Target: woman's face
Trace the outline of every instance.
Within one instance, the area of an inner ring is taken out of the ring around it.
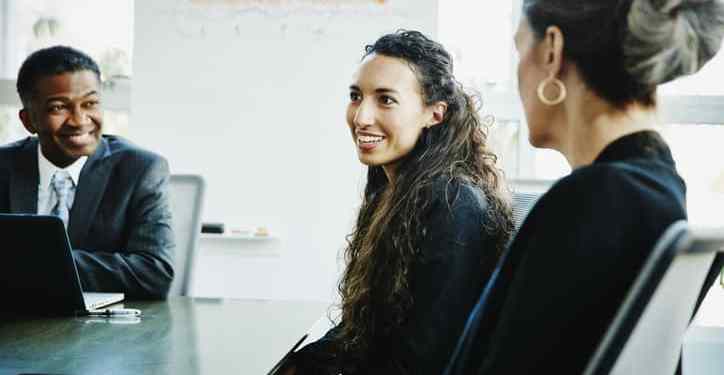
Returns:
[[[551,147],[552,137],[551,132],[554,112],[552,108],[542,103],[537,97],[537,88],[542,81],[548,77],[543,65],[545,54],[542,50],[540,41],[534,34],[529,25],[527,18],[521,17],[514,39],[519,58],[517,73],[519,94],[525,111],[529,132],[529,142],[536,147]],[[553,87],[549,84],[545,93],[550,98],[554,98],[557,94],[556,90],[549,90]]]
[[[396,163],[413,149],[424,127],[433,125],[433,108],[424,104],[421,88],[416,76],[406,61],[401,59],[377,54],[372,54],[363,60],[353,77],[350,87],[350,97],[346,117],[360,162],[369,166],[381,166],[392,169]]]

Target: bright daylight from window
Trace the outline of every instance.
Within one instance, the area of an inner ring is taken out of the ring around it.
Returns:
[[[483,102],[482,114],[491,124],[491,141],[509,177],[521,180],[554,180],[571,171],[565,161],[556,151],[533,149],[527,142],[527,133],[516,90],[516,71],[517,57],[511,37],[517,25],[517,9],[520,1],[492,2],[446,0],[440,2],[438,38],[454,54],[456,74],[465,86],[481,93]],[[0,95],[0,141],[4,142],[26,136],[17,118],[17,104],[10,89],[20,64],[28,54],[42,47],[57,44],[68,44],[88,52],[100,63],[104,80],[129,80],[132,72],[133,34],[133,1],[49,0],[0,0],[0,17],[7,25],[0,41],[0,78],[5,80],[5,89]],[[724,136],[724,109],[720,120],[708,125],[695,124],[695,120],[681,121],[677,124],[662,124],[662,132],[672,147],[680,172],[685,178],[690,189],[689,200],[691,213],[714,219],[714,215],[724,209]],[[705,95],[721,101],[724,108],[724,89],[720,83],[724,72],[724,53],[720,55],[697,75],[663,86],[659,94],[687,100],[687,113],[699,113],[697,95]],[[109,132],[124,134],[128,126],[128,108],[120,110],[107,110],[106,116]]]
[[[494,146],[501,156],[507,176],[521,180],[538,179],[555,180],[571,170],[560,155],[555,151],[533,149],[528,143],[524,121],[520,112],[516,86],[516,71],[517,57],[511,36],[517,26],[517,8],[520,1],[502,2],[475,2],[459,0],[440,1],[439,18],[439,39],[454,53],[456,76],[469,88],[482,92],[484,102],[483,113],[494,115],[495,123],[491,131]],[[721,79],[724,75],[724,54],[720,54],[698,74],[661,87],[659,94],[687,101],[687,113],[694,115],[704,110],[696,95],[706,95],[721,103],[721,118],[713,124],[695,124],[693,120],[681,122],[677,124],[663,123],[660,130],[671,146],[680,173],[687,182],[689,211],[692,221],[700,220],[709,223],[720,221],[721,213],[724,209],[724,93]]]
[[[50,0],[0,0],[0,25],[5,24],[0,36],[0,79],[12,81],[11,87],[2,86],[8,88],[0,93],[0,142],[5,142],[23,137],[27,134],[17,118],[18,106],[15,101],[14,82],[21,63],[31,53],[41,48],[59,44],[72,46],[88,53],[99,63],[104,81],[114,80],[119,81],[128,80],[132,74],[131,66],[133,46],[133,0],[115,1],[71,0],[58,1]],[[112,133],[123,134],[128,125],[128,110],[113,110],[106,108],[105,123],[107,132]]]

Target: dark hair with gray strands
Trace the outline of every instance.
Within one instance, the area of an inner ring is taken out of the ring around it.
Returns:
[[[662,1],[642,0],[634,0],[628,15],[629,32],[624,42],[625,65],[628,71],[638,78],[642,84],[655,85],[670,81],[680,76],[695,73],[716,54],[720,47],[724,33],[724,2],[712,0],[666,0]]]
[[[84,53],[71,47],[61,46],[55,46],[38,50],[26,58],[19,71],[16,85],[18,93],[25,108],[29,107],[32,96],[35,90],[35,84],[39,78],[49,76],[65,73],[83,71],[89,71],[94,72],[100,83],[101,77],[100,69],[94,60]]]
[[[534,33],[539,37],[543,36],[547,27],[555,25],[559,27],[565,36],[564,56],[575,62],[587,85],[595,92],[618,108],[623,108],[634,102],[649,106],[655,105],[656,86],[684,75],[695,73],[717,53],[724,36],[724,3],[719,0],[524,0],[523,10]]]

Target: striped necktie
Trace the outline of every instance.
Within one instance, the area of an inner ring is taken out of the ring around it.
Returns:
[[[57,203],[51,211],[51,215],[59,217],[63,222],[67,229],[68,224],[70,207],[70,194],[73,187],[73,182],[68,172],[61,170],[57,170],[53,176],[51,182],[53,190],[57,199]]]

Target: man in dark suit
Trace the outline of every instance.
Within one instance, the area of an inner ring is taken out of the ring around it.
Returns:
[[[17,87],[23,106],[19,114],[23,124],[30,133],[36,135],[0,148],[0,212],[57,215],[66,225],[83,289],[88,291],[125,293],[128,298],[165,298],[173,278],[172,253],[174,247],[168,192],[169,171],[167,162],[160,156],[141,149],[118,137],[102,135],[103,123],[101,104],[100,72],[96,63],[84,53],[68,47],[52,47],[35,52],[26,59],[18,74]]]

